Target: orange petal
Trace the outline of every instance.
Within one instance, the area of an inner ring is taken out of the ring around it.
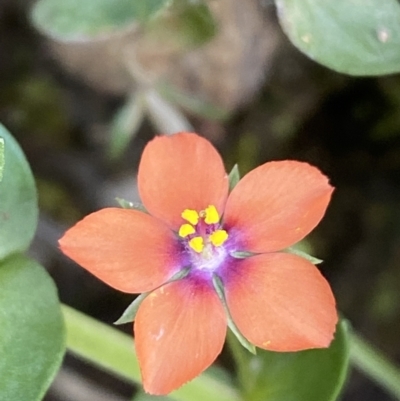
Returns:
[[[186,209],[203,210],[208,206],[213,204],[222,215],[228,191],[228,180],[221,157],[213,146],[205,139],[195,134],[189,133],[179,133],[166,137],[157,137],[150,142],[144,150],[139,167],[138,178],[138,186],[141,199],[147,210],[153,215],[161,219],[174,229],[178,230],[179,226],[185,222],[180,215]]]
[[[327,178],[316,168],[306,163],[294,161],[267,162],[246,175],[236,186],[227,200],[224,217],[225,224],[231,234],[237,236],[238,242],[246,251],[261,252],[271,252],[283,249],[301,240],[317,225],[322,218],[330,200],[333,189],[329,184]]]
[[[333,294],[327,282],[314,265],[304,259],[292,254],[275,253],[261,255],[239,260],[226,281],[226,292],[227,302],[234,321],[244,336],[251,342],[257,346],[268,350],[285,352],[328,347],[332,339],[338,319]]]
[[[162,284],[172,276],[179,269],[178,250],[178,244],[172,231],[160,221],[140,211],[115,208],[107,208],[89,215],[66,232],[59,242],[61,249],[64,253],[91,273],[112,287],[124,292],[135,293],[149,291]]]
[[[135,322],[135,339],[138,358],[140,364],[145,392],[158,395],[167,394],[197,376],[213,363],[221,351],[224,343],[226,332],[226,319],[223,308],[214,290],[207,285],[186,279],[166,285],[149,295],[142,303],[137,314]]]

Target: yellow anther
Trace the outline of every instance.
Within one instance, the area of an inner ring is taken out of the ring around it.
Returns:
[[[209,205],[205,210],[205,216],[204,220],[206,224],[215,224],[219,222],[220,218],[219,214],[217,210],[214,205]]]
[[[188,236],[189,235],[194,234],[196,230],[195,229],[192,225],[186,223],[182,225],[181,226],[179,230],[179,233],[178,233],[180,237],[184,238]]]
[[[209,239],[214,246],[218,247],[222,245],[227,239],[228,237],[228,233],[224,230],[215,230],[209,237]]]
[[[199,219],[199,215],[197,211],[189,209],[186,209],[182,212],[181,217],[193,225],[195,225],[198,223]]]
[[[203,251],[204,247],[204,242],[202,237],[194,237],[189,241],[189,245],[195,252],[200,253]]]

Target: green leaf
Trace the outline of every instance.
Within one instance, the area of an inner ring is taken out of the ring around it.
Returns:
[[[221,302],[224,307],[227,317],[228,322],[228,326],[232,332],[238,340],[242,346],[248,350],[251,354],[256,354],[256,350],[255,346],[248,341],[242,334],[234,322],[231,316],[226,300],[224,286],[221,279],[217,274],[213,274],[212,279],[214,288]]]
[[[307,260],[313,264],[315,265],[319,264],[323,262],[323,260],[317,258],[312,256],[305,252],[295,247],[289,247],[284,250],[284,252],[289,253],[291,253],[299,256]]]
[[[349,347],[348,328],[346,322],[342,321],[338,324],[334,340],[328,349],[318,349],[289,353],[281,353],[258,350],[257,356],[242,353],[238,367],[238,372],[243,391],[243,398],[247,401],[262,401],[266,400],[281,401],[294,400],[299,401],[332,401],[336,400],[344,384],[347,375],[349,363]]]
[[[167,12],[161,14],[147,23],[145,32],[147,36],[157,42],[159,41],[168,47],[184,50],[192,49],[200,46],[206,43],[213,38],[217,31],[217,26],[213,16],[204,0],[186,1],[188,0],[173,0]]]
[[[4,156],[4,139],[2,138],[0,138],[0,181],[2,180],[4,165],[5,161]]]
[[[237,164],[235,164],[229,174],[229,191],[230,193],[240,180],[240,174],[239,169]]]
[[[332,1],[310,0],[276,0],[280,22],[284,30],[294,45],[311,58],[337,71],[354,75],[379,75],[400,72],[400,3],[396,0],[338,0]]]
[[[24,155],[19,146],[14,139],[4,127],[0,124],[0,136],[4,139],[5,149],[4,156],[6,163],[3,172],[3,178],[0,184],[0,260],[13,253],[24,251],[28,248],[36,230],[38,216],[37,195],[34,180],[29,166]]]
[[[143,300],[155,290],[163,286],[172,282],[180,280],[186,277],[190,271],[191,267],[186,267],[181,270],[172,276],[170,279],[160,286],[151,291],[146,292],[139,295],[128,307],[123,313],[122,316],[113,324],[118,325],[128,323],[134,321],[138,310]]]
[[[15,255],[0,264],[0,348],[1,352],[0,365],[0,379],[1,399],[9,401],[38,401],[42,399],[61,363],[65,348],[65,338],[63,321],[55,287],[46,270],[35,262],[20,255]]]
[[[147,213],[147,211],[141,203],[128,201],[122,198],[117,197],[116,200],[122,208],[127,209],[134,209],[142,212]]]
[[[134,137],[138,131],[145,115],[145,110],[143,98],[140,92],[136,92],[132,97],[116,114],[111,124],[110,135],[110,140],[109,155],[112,160],[118,159],[126,149],[129,143]]]
[[[39,0],[33,8],[31,17],[33,22],[39,30],[59,40],[66,41],[77,41],[88,40],[109,35],[118,31],[124,30],[132,24],[136,22],[143,22],[148,20],[169,4],[170,0],[97,0]]]

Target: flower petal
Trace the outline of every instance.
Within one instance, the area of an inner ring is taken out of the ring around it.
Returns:
[[[235,187],[227,200],[224,217],[225,224],[231,236],[235,236],[238,242],[246,251],[259,252],[271,252],[283,249],[301,240],[317,225],[322,218],[330,200],[333,189],[329,184],[327,178],[316,168],[306,163],[294,161],[279,161],[266,163],[247,174]]]
[[[338,319],[333,295],[328,283],[314,265],[302,258],[291,254],[275,253],[255,256],[237,261],[230,271],[225,283],[227,303],[235,323],[244,336],[251,342],[257,346],[268,350],[284,352],[316,348],[328,347],[332,339]]]
[[[169,393],[195,377],[212,364],[222,350],[226,333],[226,319],[223,308],[216,294],[209,285],[189,279],[184,279],[164,286],[149,295],[140,306],[135,322],[135,339],[137,354],[141,369],[144,389],[149,393],[160,395]]]
[[[228,192],[228,178],[221,157],[213,146],[205,139],[195,134],[189,133],[179,133],[166,137],[157,137],[150,142],[144,150],[139,167],[138,178],[138,186],[141,199],[147,210],[153,215],[161,219],[174,229],[178,230],[179,226],[185,222],[180,215],[185,209],[204,210],[207,206],[214,205],[221,215],[222,214]]]
[[[137,293],[151,290],[167,281],[171,276],[179,270],[179,244],[171,230],[164,224],[153,217],[139,211],[115,208],[107,208],[89,215],[66,232],[59,242],[61,249],[64,253],[91,273],[112,287],[124,292]]]

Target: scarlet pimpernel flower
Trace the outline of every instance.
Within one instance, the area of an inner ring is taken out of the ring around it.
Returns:
[[[133,209],[107,208],[89,215],[65,233],[59,244],[63,252],[101,280],[118,290],[130,293],[146,293],[136,314],[134,326],[136,348],[145,390],[153,394],[166,394],[192,379],[213,363],[222,350],[229,321],[252,344],[263,349],[285,352],[328,347],[333,338],[337,317],[334,298],[327,282],[311,262],[285,249],[304,238],[321,220],[329,203],[333,189],[320,171],[306,163],[294,161],[279,161],[263,164],[243,177],[229,194],[229,181],[219,154],[206,139],[191,133],[179,133],[168,137],[157,137],[147,144],[141,159],[138,174],[138,189],[146,212]]]

